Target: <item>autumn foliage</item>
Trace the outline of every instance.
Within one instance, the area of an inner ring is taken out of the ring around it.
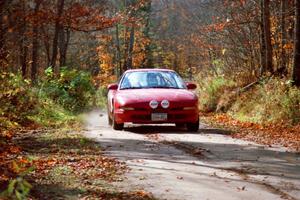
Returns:
[[[59,167],[52,173],[68,173],[74,176],[82,176],[103,179],[109,182],[126,169],[123,164],[104,156],[94,147],[83,145],[91,142],[64,133],[62,138],[51,131],[51,136],[58,138],[57,141],[37,141],[45,135],[34,136],[36,129],[49,128],[76,127],[78,120],[76,114],[106,103],[106,85],[117,81],[125,70],[136,68],[168,68],[173,69],[186,79],[197,81],[200,100],[200,107],[204,120],[236,130],[234,136],[269,145],[279,144],[299,150],[300,94],[300,4],[298,0],[256,0],[248,1],[244,0],[204,1],[195,0],[173,1],[129,0],[100,1],[88,0],[69,1],[65,0],[48,1],[43,0],[0,0],[0,172],[0,189],[4,190],[9,187],[7,196],[20,195],[25,198],[32,187],[25,178],[31,171],[31,166],[35,166],[36,177],[31,177],[36,185],[45,183],[41,176],[49,175],[52,168]],[[93,198],[114,198],[113,194],[90,191],[90,184],[84,183],[85,189],[90,192],[87,196]],[[33,144],[30,138],[40,145],[35,146],[38,159],[30,159],[26,156]],[[137,191],[134,196],[150,198],[144,191]],[[44,149],[50,149],[50,157],[43,157]],[[121,193],[119,197],[125,199],[130,198],[131,194]],[[75,151],[82,147],[86,154],[82,155]],[[22,138],[22,133],[29,133],[27,138]],[[68,145],[74,146],[74,150],[67,149]],[[24,189],[17,194],[19,187]],[[42,195],[35,190],[37,196]]]

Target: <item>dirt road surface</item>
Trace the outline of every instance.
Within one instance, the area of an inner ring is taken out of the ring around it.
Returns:
[[[241,140],[233,139],[228,132],[211,128],[201,123],[198,133],[190,133],[171,125],[157,126],[144,126],[130,125],[123,131],[115,131],[107,124],[107,115],[97,110],[86,115],[86,136],[95,140],[106,150],[106,154],[126,162],[131,169],[125,176],[123,181],[115,184],[126,190],[143,190],[151,193],[158,199],[178,200],[235,199],[255,200],[300,199],[300,154],[288,152],[287,149],[278,147],[272,148]]]

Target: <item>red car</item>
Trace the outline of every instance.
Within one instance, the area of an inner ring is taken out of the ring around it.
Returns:
[[[174,123],[178,126],[186,126],[188,130],[194,132],[198,131],[199,125],[198,98],[196,94],[192,90],[196,89],[196,85],[188,82],[186,84],[175,71],[167,69],[136,69],[126,71],[122,76],[118,84],[110,84],[108,87],[108,116],[109,124],[116,130],[122,130],[124,126],[124,123],[148,124]]]

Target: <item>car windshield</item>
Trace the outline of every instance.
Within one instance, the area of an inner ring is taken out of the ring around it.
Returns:
[[[120,89],[133,89],[152,88],[170,88],[181,89],[185,89],[186,87],[180,76],[176,73],[172,71],[132,71],[134,72],[129,72],[125,74],[121,81],[120,85]]]

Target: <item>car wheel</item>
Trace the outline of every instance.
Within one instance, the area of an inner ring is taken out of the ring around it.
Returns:
[[[107,108],[107,115],[108,123],[111,127],[112,125],[112,120],[110,116],[109,110]]]
[[[111,127],[113,123],[111,118],[108,114],[108,123]]]
[[[199,129],[199,119],[197,122],[193,123],[187,123],[187,130],[193,132],[197,132]]]
[[[115,120],[114,118],[112,121],[112,126],[114,130],[122,130],[124,127],[124,123],[118,124]]]

